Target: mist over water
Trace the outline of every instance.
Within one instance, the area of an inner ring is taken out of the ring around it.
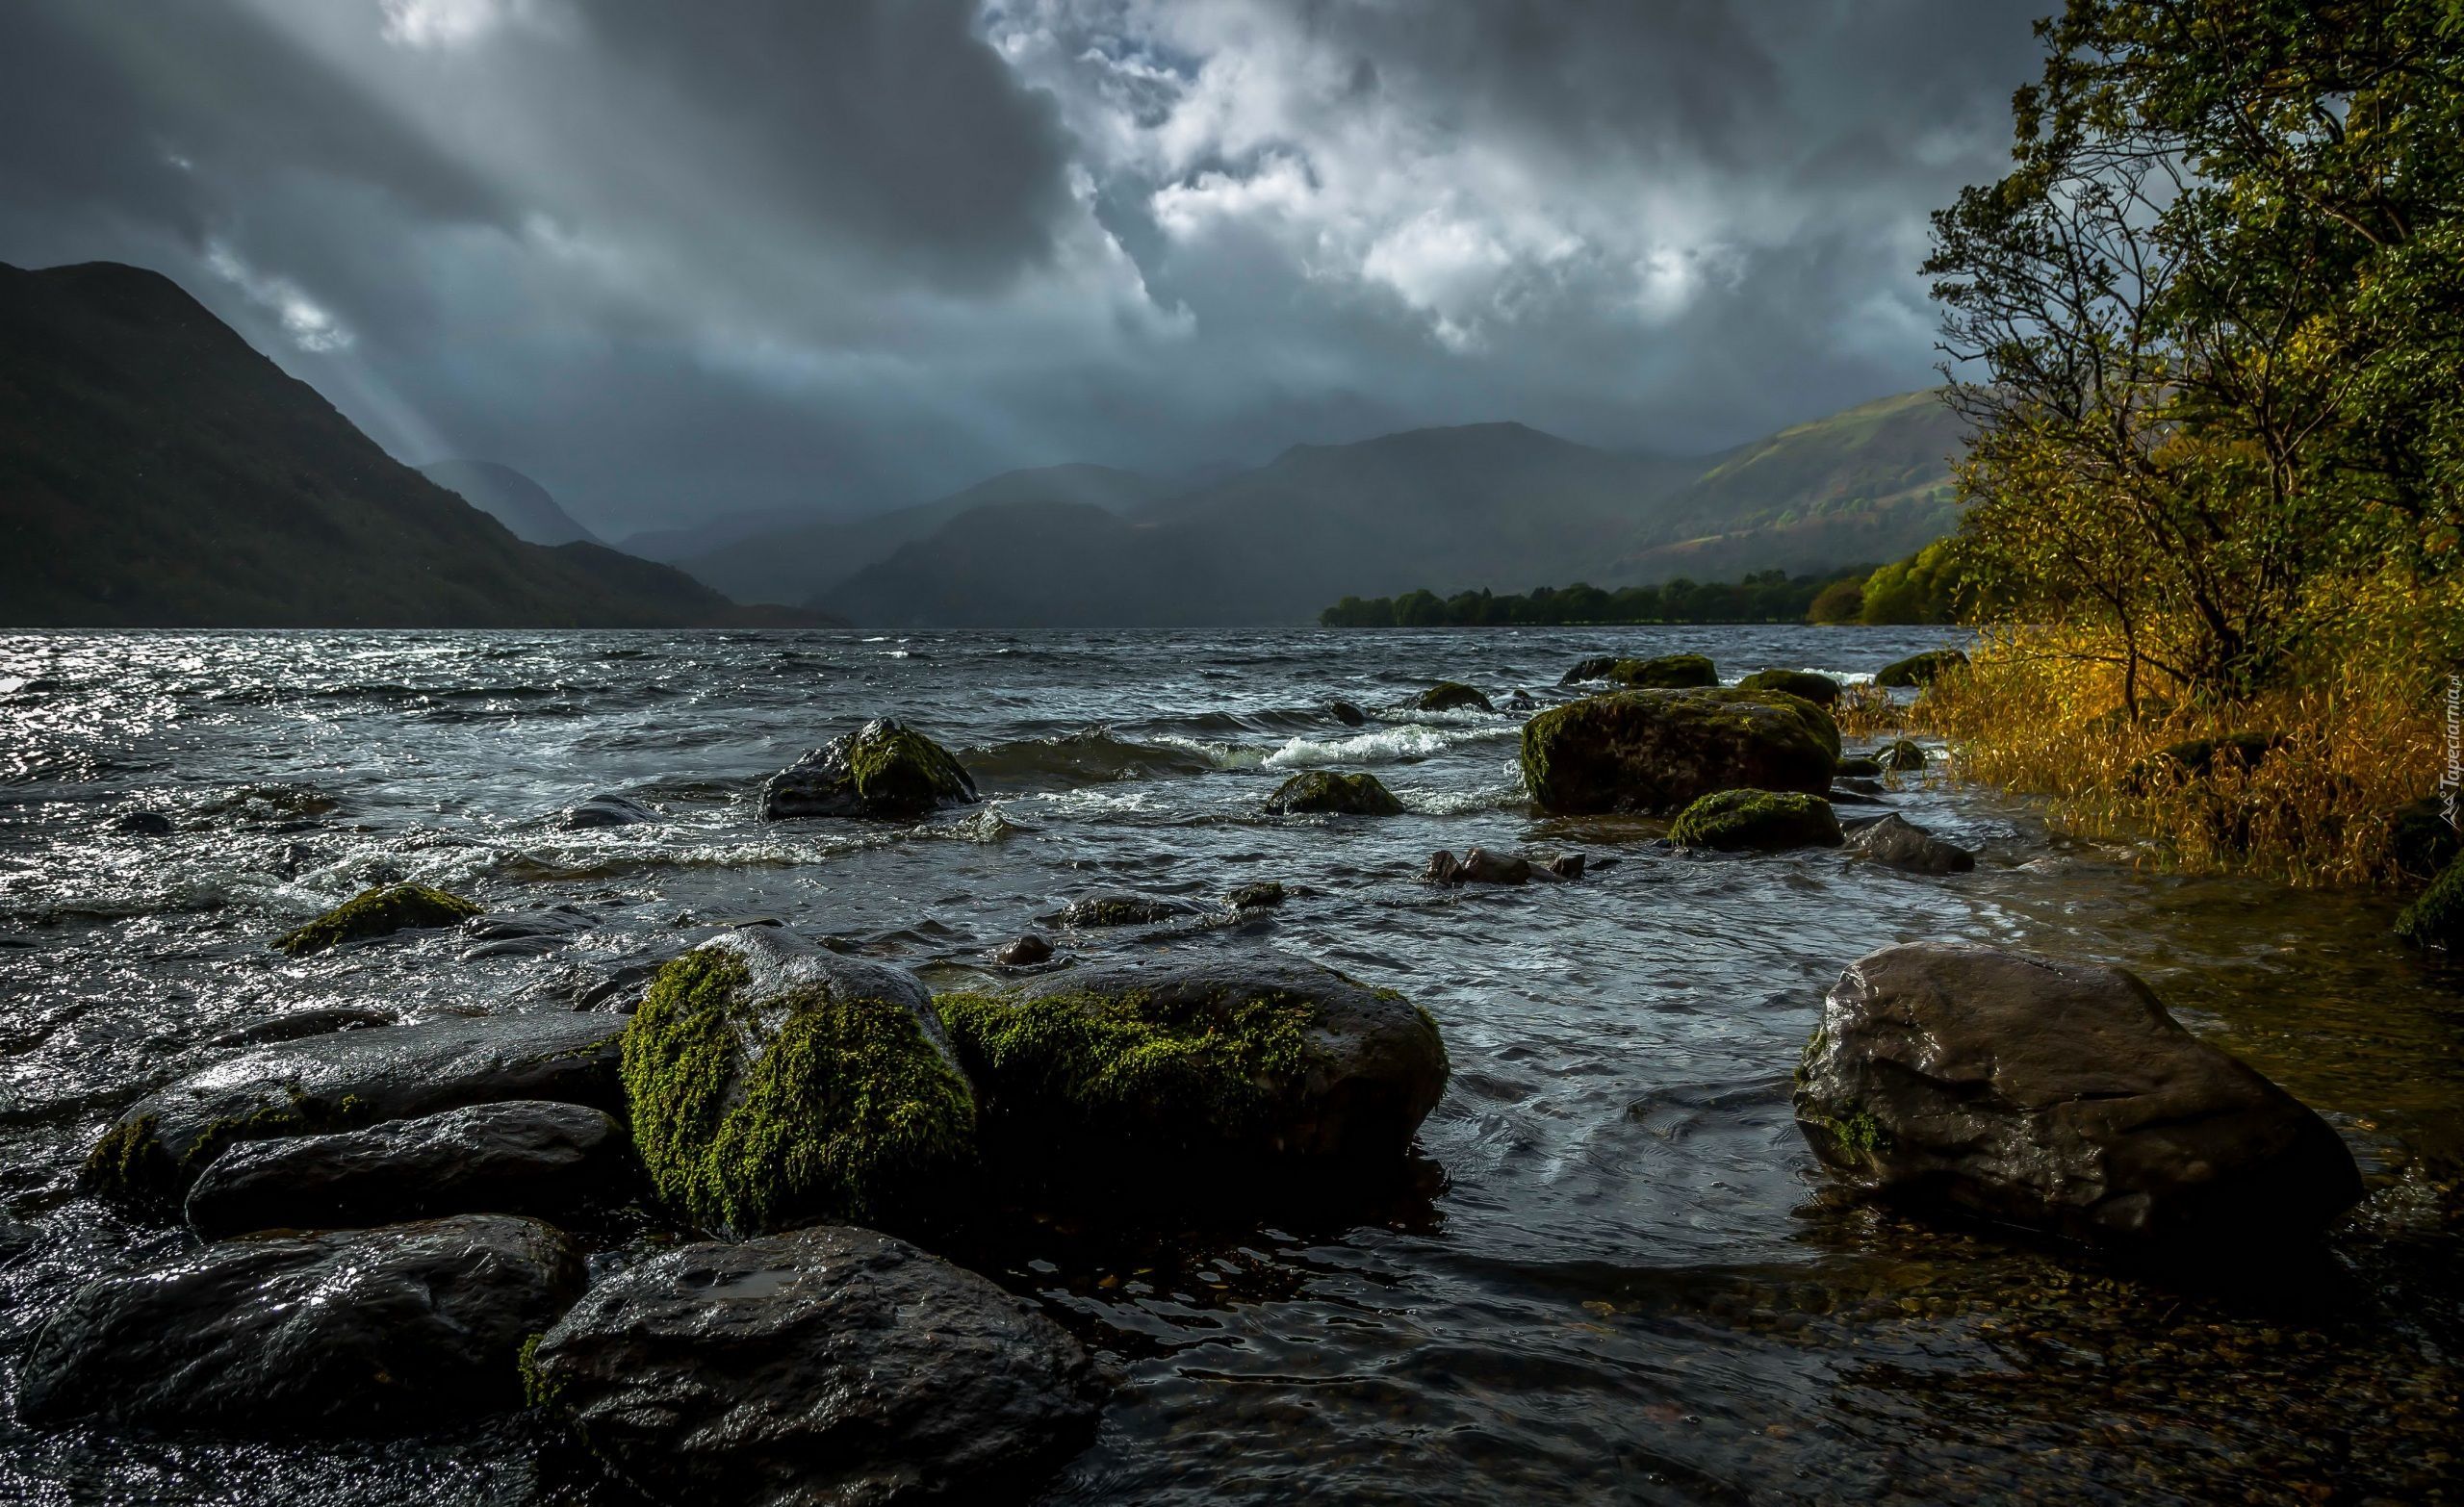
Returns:
[[[1656,821],[1534,818],[1513,763],[1523,713],[1406,713],[1403,702],[1440,677],[1554,702],[1563,671],[1590,653],[1709,652],[1728,678],[1773,665],[1855,677],[1948,639],[1942,630],[1701,627],[1442,632],[881,636],[851,633],[217,633],[0,637],[0,1199],[25,1229],[0,1247],[0,1379],[80,1277],[176,1246],[180,1233],[130,1223],[75,1191],[75,1165],[115,1113],[231,1029],[343,1004],[425,1014],[566,1009],[591,968],[694,927],[762,917],[902,963],[942,989],[980,976],[991,948],[1032,927],[1086,960],[1162,948],[1279,948],[1403,991],[1439,1020],[1454,1069],[1408,1179],[1349,1210],[1282,1209],[1124,1235],[1069,1215],[1011,1220],[961,1256],[1049,1309],[1123,1373],[1097,1442],[1052,1488],[1055,1502],[2228,1500],[2320,1485],[2346,1498],[2416,1499],[2452,1474],[2464,1295],[2455,1188],[2464,1163],[2464,981],[2388,942],[2389,900],[2157,875],[2127,853],[2055,839],[2031,805],[1923,777],[1893,785],[1888,807],[1982,855],[1976,874],[1924,879],[1862,867],[1836,852],[1694,858],[1654,845]],[[2353,1146],[2374,1191],[2323,1259],[2289,1270],[2135,1273],[2005,1235],[1928,1228],[1830,1200],[1788,1112],[1789,1076],[1831,980],[1864,952],[1913,938],[1962,938],[2120,962],[2142,971],[2192,1028],[2246,1057],[2328,1116]],[[240,1444],[0,1424],[0,1500],[421,1503],[626,1501],[534,1419],[385,1445]],[[876,714],[894,714],[956,751],[988,799],[916,826],[754,820],[760,779]],[[596,924],[547,951],[478,953],[460,933],[428,932],[294,961],[265,943],[372,882],[437,882],[501,911],[570,905]],[[1052,930],[1071,898],[1122,888],[1204,903],[1261,880],[1294,892],[1277,911],[1102,932]],[[1316,766],[1374,770],[1407,808],[1385,820],[1264,817],[1259,806],[1284,778]],[[1580,883],[1439,892],[1414,882],[1432,850],[1587,854]],[[644,803],[655,823],[571,832],[554,813],[601,792]],[[652,1248],[647,1228],[597,1236],[602,1274]],[[121,830],[137,810],[169,818],[167,836]],[[1326,710],[1339,698],[1372,713],[1353,728]]]

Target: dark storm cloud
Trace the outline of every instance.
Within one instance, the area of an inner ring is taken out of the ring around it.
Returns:
[[[1579,0],[1506,5],[1478,0],[743,0],[689,6],[643,0],[16,0],[0,9],[0,261],[120,257],[168,270],[408,460],[468,452],[513,462],[606,527],[746,507],[878,505],[1013,466],[1086,458],[1168,470],[1407,425],[1510,417],[1604,444],[1702,449],[1931,379],[1931,319],[1916,273],[1927,211],[2005,162],[2009,92],[2034,69],[2030,0]]]

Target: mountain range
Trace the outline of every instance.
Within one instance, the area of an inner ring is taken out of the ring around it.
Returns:
[[[533,544],[554,546],[577,542],[604,543],[566,512],[543,485],[517,470],[498,462],[451,458],[417,468],[424,476],[494,518],[522,540]]]
[[[1961,446],[1956,420],[1930,390],[1883,399],[1705,458],[1637,455],[1590,447],[1510,421],[1414,430],[1346,445],[1294,447],[1268,465],[1183,490],[1126,472],[1081,466],[1011,473],[937,501],[860,520],[761,535],[679,563],[724,592],[797,599],[862,626],[1020,628],[1168,627],[1301,623],[1343,596],[1588,583],[1609,587],[1686,576],[1709,581],[1777,567],[1797,574],[1906,556],[1957,524],[1950,461]]]
[[[33,271],[0,266],[0,625],[12,626],[655,626],[825,622],[808,610],[741,606],[681,572],[578,540],[550,548],[522,540],[495,519],[386,454],[305,383],[289,376],[167,277],[118,264],[86,264]]]

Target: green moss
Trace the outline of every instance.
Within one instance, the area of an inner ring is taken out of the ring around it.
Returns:
[[[1868,1157],[1878,1152],[1888,1150],[1892,1142],[1886,1131],[1869,1112],[1860,1110],[1841,1120],[1827,1122],[1826,1127],[1843,1151],[1861,1157]]]
[[[363,1120],[361,1101],[349,1095],[329,1106],[291,1086],[285,1103],[262,1105],[246,1113],[213,1119],[175,1158],[161,1140],[159,1117],[150,1113],[116,1125],[90,1153],[80,1172],[84,1183],[97,1192],[142,1208],[171,1205],[223,1150],[236,1142],[350,1129]]]
[[[540,1332],[534,1332],[526,1337],[519,1350],[517,1362],[526,1407],[543,1408],[553,1405],[559,1390],[544,1376],[537,1366],[536,1353],[545,1336]]]
[[[1718,677],[1714,663],[1707,656],[1690,652],[1644,659],[1621,659],[1611,663],[1599,677],[1633,688],[1706,688],[1717,686]]]
[[[1401,804],[1376,777],[1369,773],[1346,774],[1317,769],[1292,777],[1266,802],[1265,810],[1270,814],[1329,813],[1366,815],[1396,815],[1405,810]]]
[[[878,999],[834,999],[817,987],[758,1001],[759,1019],[777,1026],[754,1056],[755,1006],[739,997],[750,977],[742,961],[722,950],[703,948],[672,962],[656,978],[625,1033],[622,1072],[636,1145],[659,1195],[705,1224],[736,1232],[772,1228],[802,1217],[868,1218],[911,1203],[973,1158],[974,1102],[967,1084],[933,1045],[905,1005]]]
[[[849,750],[848,764],[858,795],[871,810],[923,812],[945,803],[969,801],[974,797],[973,785],[952,754],[936,742],[887,718],[867,725],[855,738]]]
[[[2418,946],[2464,951],[2464,858],[2451,862],[2436,881],[2400,913],[2395,925],[2396,933],[2404,940]]]
[[[1672,824],[1669,836],[1679,847],[1733,851],[1743,849],[1769,851],[1809,845],[1838,846],[1844,837],[1829,802],[1806,793],[1735,789],[1705,796],[1688,805]]]
[[[303,926],[284,934],[271,945],[294,957],[323,951],[343,942],[389,934],[402,930],[449,927],[481,913],[482,907],[471,901],[432,887],[408,883],[369,889]]]
[[[1840,694],[1839,683],[1828,677],[1810,672],[1780,669],[1768,669],[1746,676],[1739,683],[1738,689],[1780,692],[1795,696],[1820,706],[1828,707],[1836,702]]]
[[[1716,788],[1750,785],[1814,792],[1828,788],[1837,747],[1836,728],[1820,707],[1783,693],[1726,689],[1685,690],[1645,689],[1590,697],[1542,713],[1526,724],[1520,764],[1534,800],[1546,810],[1568,813],[1620,810],[1667,811]]]
[[[1103,995],[1067,992],[1030,997],[1014,992],[942,995],[937,1003],[962,1062],[987,1090],[990,1108],[1153,1151],[1173,1142],[1240,1145],[1270,1132],[1278,1086],[1300,1079],[1316,1060],[1315,1007],[1305,1000],[1272,995],[1222,1005],[1168,1005],[1145,994]]]
[[[156,1196],[172,1182],[173,1165],[157,1139],[159,1116],[147,1114],[115,1124],[89,1153],[81,1169],[81,1181],[97,1192],[125,1201]]]

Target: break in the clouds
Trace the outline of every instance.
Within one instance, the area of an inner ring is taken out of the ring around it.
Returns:
[[[1170,472],[1412,425],[1509,418],[1615,447],[1701,450],[1931,379],[1933,322],[1919,276],[1927,211],[2007,162],[2009,94],[2034,68],[2028,20],[2047,0],[13,0],[0,11],[0,262],[124,259],[167,270],[410,462],[459,453],[511,462],[608,531],[737,509],[861,507],[932,494],[1008,467],[1084,459]]]

